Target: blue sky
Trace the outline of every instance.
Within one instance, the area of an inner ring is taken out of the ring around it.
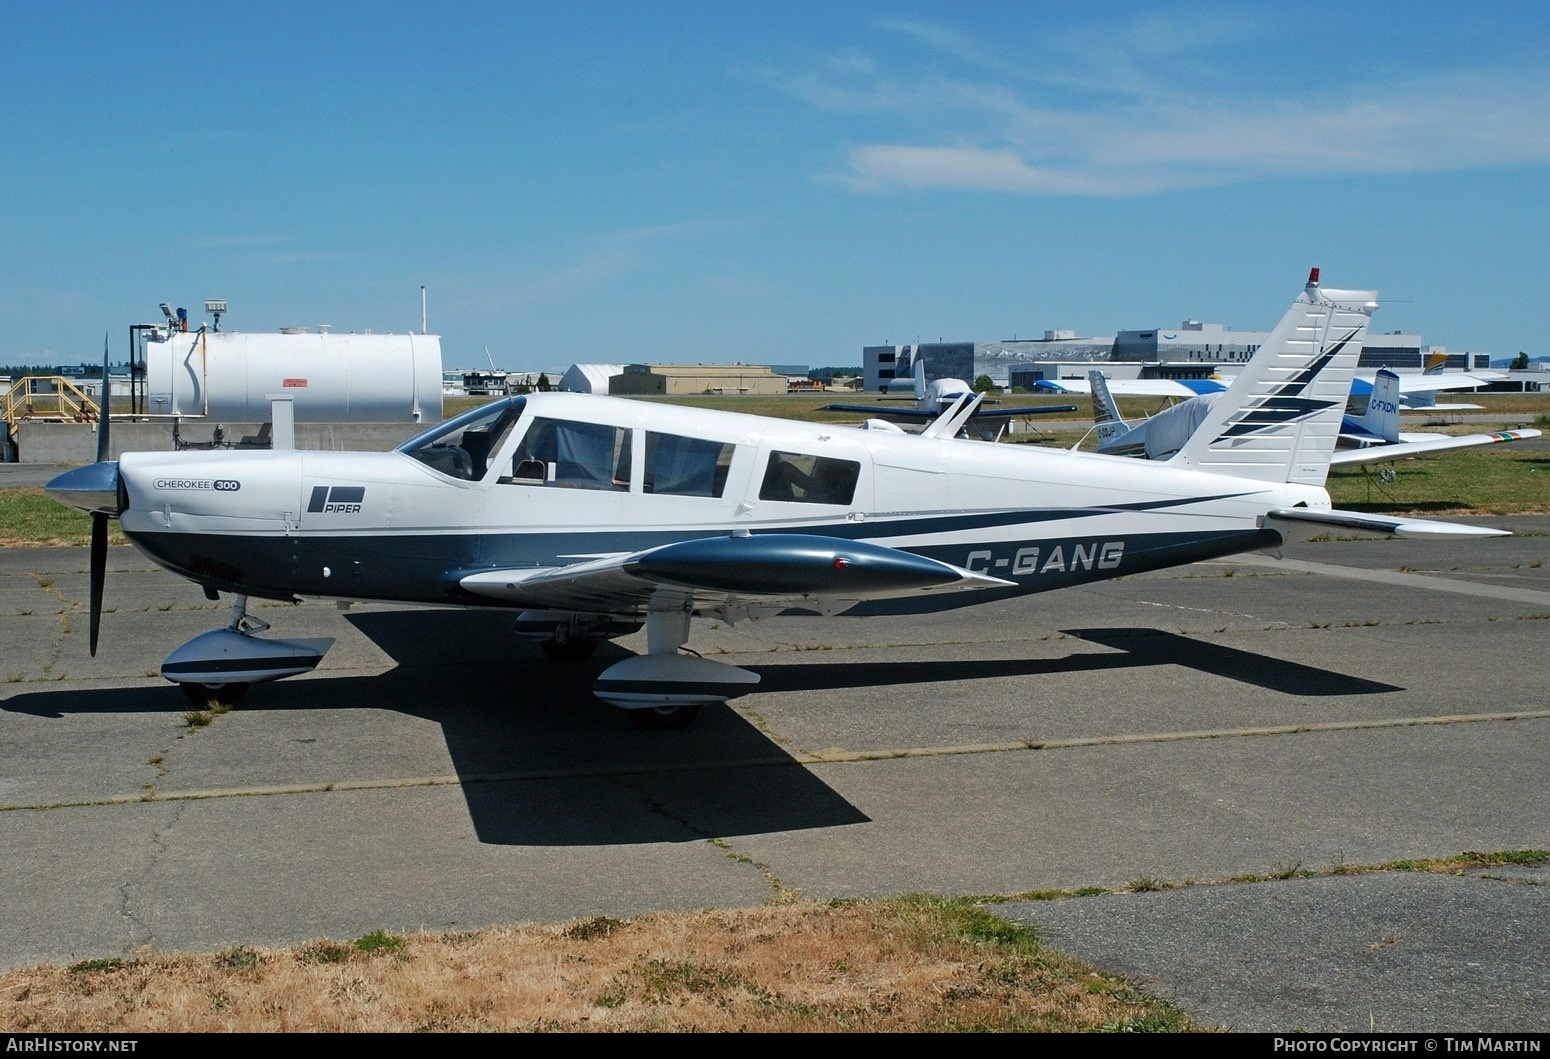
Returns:
[[[7,152],[0,178],[0,362],[96,359],[105,331],[121,357],[129,323],[156,321],[163,299],[201,316],[204,298],[226,298],[229,330],[329,323],[336,330],[417,330],[422,283],[447,366],[482,366],[562,369],[574,361],[857,363],[866,343],[1035,337],[1053,327],[1094,334],[1201,319],[1251,331],[1271,328],[1315,264],[1328,285],[1379,289],[1375,331],[1406,329],[1453,350],[1550,355],[1550,8],[1538,3],[1289,5],[963,3],[139,4],[0,1],[0,120]]]

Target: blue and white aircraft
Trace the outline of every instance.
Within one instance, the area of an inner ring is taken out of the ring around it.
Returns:
[[[248,598],[322,597],[511,609],[517,631],[558,657],[587,655],[601,641],[646,628],[646,651],[604,669],[593,690],[648,728],[686,725],[701,707],[752,691],[758,674],[682,652],[696,616],[734,623],[795,609],[822,614],[950,608],[1283,545],[1331,526],[1401,536],[1480,537],[1502,530],[1333,510],[1324,484],[1362,339],[1377,301],[1374,292],[1324,289],[1310,281],[1269,339],[1177,454],[1160,464],[1074,451],[985,444],[956,437],[979,397],[966,395],[921,434],[808,423],[553,392],[499,400],[437,425],[390,452],[140,452],[66,472],[48,484],[51,496],[93,515],[90,617],[93,650],[99,629],[108,519],[116,517],[132,545],[207,592],[237,594],[231,622],[174,650],[161,672],[198,699],[315,668],[330,641],[273,639],[245,612]]]
[[[1392,462],[1399,459],[1463,448],[1520,441],[1540,437],[1541,431],[1529,428],[1463,435],[1399,431],[1399,419],[1402,403],[1399,375],[1385,369],[1379,371],[1369,391],[1365,414],[1358,418],[1344,415],[1331,463],[1335,466]],[[1220,395],[1204,394],[1178,403],[1133,426],[1123,419],[1101,372],[1094,370],[1090,375],[1098,453],[1164,460],[1179,450],[1208,415]]]
[[[1196,397],[1224,392],[1228,383],[1216,378],[1196,379],[1125,379],[1111,380],[1097,372],[1109,392],[1115,395],[1128,397],[1157,396],[1186,400]],[[1089,371],[1088,380],[1065,379],[1055,380],[1040,380],[1033,385],[1035,389],[1048,393],[1097,395],[1097,380],[1093,379],[1095,371]]]

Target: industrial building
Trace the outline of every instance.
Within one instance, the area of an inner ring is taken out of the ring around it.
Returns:
[[[1176,328],[1127,329],[1106,337],[1080,337],[1069,331],[1047,330],[1042,339],[865,346],[862,351],[865,389],[876,392],[893,380],[910,378],[916,358],[924,360],[927,381],[947,377],[973,380],[984,374],[1003,389],[1032,389],[1037,382],[1084,378],[1096,364],[1114,379],[1196,379],[1235,374],[1269,336],[1268,332],[1235,331],[1220,324],[1186,320]],[[1421,371],[1429,354],[1446,350],[1426,345],[1417,333],[1398,331],[1367,335],[1358,370],[1374,370],[1383,367],[1402,372]],[[1448,354],[1448,370],[1480,370],[1489,368],[1489,355],[1482,353]]]
[[[885,389],[894,379],[907,380],[912,377],[915,361],[922,360],[925,365],[927,383],[942,378],[973,380],[976,376],[976,346],[969,342],[951,343],[921,343],[863,347],[863,369],[864,389],[871,392]]]
[[[621,373],[610,378],[608,393],[627,396],[658,395],[680,395],[710,393],[726,394],[733,393],[766,395],[785,394],[788,390],[786,376],[772,371],[767,365],[656,365],[634,364],[625,366]]]

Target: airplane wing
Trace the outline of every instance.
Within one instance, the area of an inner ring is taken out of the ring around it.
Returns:
[[[1490,384],[1488,380],[1471,375],[1457,374],[1444,375],[1400,375],[1400,394],[1424,393],[1457,390],[1473,389]]]
[[[1473,389],[1488,385],[1495,380],[1481,376],[1454,372],[1443,374],[1399,374],[1399,392],[1403,395],[1433,393],[1445,391]],[[1352,389],[1353,395],[1361,396],[1372,392],[1373,378],[1359,377],[1353,380]]]
[[[1489,433],[1455,436],[1442,435],[1418,441],[1403,441],[1393,444],[1376,444],[1363,448],[1336,450],[1331,459],[1331,465],[1336,466],[1387,462],[1397,459],[1461,448],[1518,441],[1541,436],[1542,432],[1534,428]]]
[[[993,407],[988,409],[982,405],[973,417],[978,419],[1022,417],[1078,411],[1078,405],[1062,405],[1008,408]]]
[[[866,405],[831,404],[824,406],[823,410],[852,412],[873,416],[881,415],[914,419],[928,420],[936,418],[936,413],[912,408],[887,407],[879,404]]]
[[[639,612],[662,595],[689,600],[697,610],[744,604],[784,607],[816,607],[824,603],[893,598],[923,592],[956,591],[1010,586],[1014,583],[886,546],[810,534],[748,534],[708,537],[553,568],[481,571],[461,577],[459,584],[472,593],[532,608],[613,613]]]
[[[1227,388],[1219,381],[1210,379],[1190,380],[1144,379],[1111,380],[1106,381],[1110,393],[1115,396],[1159,396],[1185,399],[1204,394],[1222,392]],[[1091,385],[1088,380],[1063,379],[1059,380],[1044,380],[1034,383],[1035,388],[1055,393],[1091,394]]]
[[[876,405],[853,405],[834,404],[825,406],[823,410],[852,412],[875,416],[899,417],[925,421],[936,419],[939,413],[925,410],[888,407]],[[1004,418],[1073,412],[1079,410],[1077,405],[1054,405],[1005,409],[1001,408],[986,408],[982,405],[972,418]]]

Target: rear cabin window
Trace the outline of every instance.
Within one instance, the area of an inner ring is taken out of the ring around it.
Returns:
[[[547,483],[565,487],[604,490],[629,490],[631,468],[631,432],[625,428],[608,425],[555,420],[540,417],[534,420],[513,457],[510,481],[530,483]]]
[[[759,495],[761,500],[822,504],[849,505],[853,499],[860,472],[860,462],[777,451],[771,454]]]
[[[656,494],[707,497],[722,497],[734,448],[734,444],[648,431],[645,438],[644,492]]]

